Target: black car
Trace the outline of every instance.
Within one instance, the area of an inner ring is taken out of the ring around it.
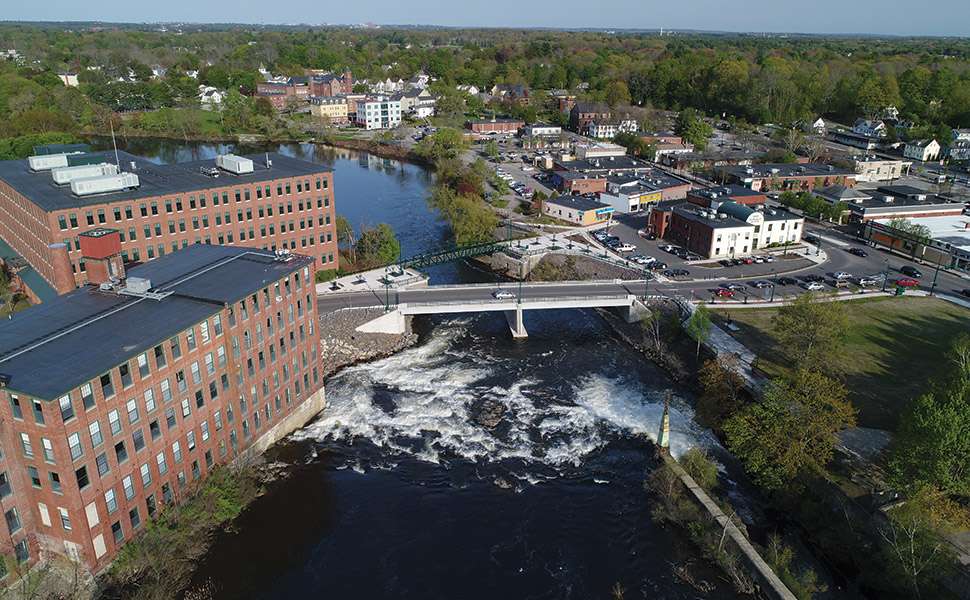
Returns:
[[[669,269],[664,271],[664,275],[668,277],[685,277],[689,275],[689,271],[685,269]]]
[[[900,268],[900,272],[903,274],[913,278],[921,278],[922,274],[919,270],[914,267],[906,265]]]
[[[821,275],[809,274],[810,275],[805,275],[800,278],[806,282],[822,282],[826,279]]]
[[[648,264],[647,267],[652,270],[666,270],[668,267],[667,263],[659,261],[655,261]]]
[[[868,253],[864,249],[856,247],[851,248],[846,251],[859,257],[867,257]]]
[[[959,294],[965,297],[966,297],[970,298],[970,288],[966,288],[959,291]]]
[[[798,281],[791,277],[781,277],[777,279],[778,285],[797,285]]]

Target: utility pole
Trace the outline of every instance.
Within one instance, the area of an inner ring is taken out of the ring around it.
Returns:
[[[774,298],[777,281],[777,276],[774,268],[771,269],[772,281],[771,290],[771,294],[769,302],[773,302]]]
[[[889,260],[885,258],[885,265],[883,273],[883,279],[882,292],[886,291],[888,280],[888,264]]]
[[[929,294],[933,296],[937,285],[938,277],[940,271],[941,265],[939,258],[937,260],[934,276]]]

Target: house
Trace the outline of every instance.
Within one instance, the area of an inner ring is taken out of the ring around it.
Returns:
[[[389,129],[400,125],[402,117],[401,102],[386,96],[371,96],[357,102],[355,123],[366,130]]]
[[[490,91],[492,97],[495,98],[521,105],[528,105],[530,102],[530,92],[528,88],[520,84],[495,84]]]
[[[952,129],[952,143],[970,143],[970,129]]]
[[[208,110],[221,106],[226,94],[213,86],[199,85],[199,92],[198,96],[201,107]]]
[[[431,77],[422,71],[409,78],[405,84],[406,89],[424,89],[428,87]]]
[[[595,121],[606,122],[612,118],[612,111],[606,104],[585,102],[576,102],[570,110],[570,128],[579,133],[585,134],[590,123]]]
[[[634,119],[618,119],[616,120],[609,120],[591,121],[587,127],[587,135],[595,139],[612,139],[619,133],[636,133],[638,126]]]
[[[825,121],[820,117],[813,121],[804,121],[801,123],[802,129],[805,133],[812,133],[823,136],[825,135],[827,128]]]
[[[62,73],[58,73],[58,77],[62,82],[65,86],[72,87],[78,87],[79,83],[77,73],[71,72],[66,72]]]
[[[867,137],[876,138],[881,138],[887,135],[885,123],[881,120],[874,120],[858,119],[853,127],[853,132]]]
[[[576,102],[576,95],[569,92],[569,91],[561,89],[555,89],[548,92],[549,96],[556,101],[559,112],[569,113]]]
[[[970,161],[970,142],[964,142],[955,142],[947,149],[946,154],[949,159],[954,162],[959,162]]]
[[[872,182],[893,180],[909,174],[912,162],[882,158],[872,155],[851,157],[855,169],[857,182]]]
[[[480,92],[480,90],[477,86],[471,85],[457,85],[456,88],[459,91],[461,91],[473,96],[477,96]]]
[[[153,65],[151,68],[152,75],[152,79],[159,79],[164,78],[167,72],[166,68],[159,65]]]
[[[315,117],[324,119],[331,124],[343,124],[349,122],[348,111],[348,104],[345,96],[332,96],[328,97],[312,96],[309,98],[310,106],[310,113]]]
[[[939,160],[942,149],[939,143],[934,139],[922,139],[911,141],[906,143],[903,153],[904,157],[925,162]]]
[[[821,187],[838,184],[842,184],[851,187],[855,187],[855,172],[833,166],[817,163],[793,164],[782,163],[778,164],[754,164],[746,166],[726,166],[717,168],[727,182],[739,183],[754,190],[805,190],[810,191],[815,187]]]
[[[199,74],[199,70],[188,70],[184,72],[186,76],[193,79],[197,79]]]
[[[610,220],[614,211],[613,207],[601,202],[583,196],[569,195],[563,195],[542,201],[542,212],[549,216],[584,226],[592,225]]]
[[[401,102],[401,109],[404,114],[414,114],[416,108],[420,103],[426,106],[430,105],[433,113],[434,99],[430,91],[426,88],[411,88],[403,92],[394,95],[391,97]]]

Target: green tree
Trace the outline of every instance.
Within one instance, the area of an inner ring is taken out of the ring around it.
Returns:
[[[800,474],[823,471],[830,459],[837,440],[837,432],[855,424],[855,410],[846,400],[846,389],[837,381],[818,372],[802,369],[785,378],[774,380],[768,385],[761,400],[747,406],[726,421],[724,427],[729,449],[739,458],[754,481],[768,490],[777,491],[794,484]]]
[[[692,109],[684,109],[679,114],[676,121],[675,132],[685,140],[695,146],[698,150],[702,150],[706,147],[708,139],[713,133],[713,129],[709,124],[699,117],[696,111]]]
[[[836,302],[827,302],[810,293],[798,295],[796,299],[780,308],[772,323],[774,332],[782,351],[793,368],[814,370],[826,373],[837,373],[841,371],[841,361],[848,329],[848,319],[843,304]]]
[[[701,344],[709,338],[712,324],[709,309],[703,304],[699,304],[691,315],[686,325],[686,330],[696,341],[696,356],[699,357]]]
[[[388,224],[382,223],[372,228],[363,228],[356,244],[357,265],[358,269],[363,270],[392,264],[400,258],[400,244],[392,228]]]
[[[494,159],[499,156],[499,149],[497,144],[495,140],[490,140],[485,144],[484,151],[489,158]]]
[[[935,389],[916,398],[903,415],[893,443],[889,465],[890,481],[900,489],[911,490],[932,486],[946,493],[970,498],[970,395],[970,336],[963,334],[955,340],[948,355],[952,368],[949,380],[937,383]]]
[[[607,85],[605,92],[605,102],[611,107],[615,107],[623,105],[629,105],[631,101],[631,96],[626,82],[622,81],[612,81]]]
[[[461,131],[453,128],[440,128],[434,133],[423,138],[414,148],[415,153],[430,162],[436,163],[440,161],[454,159],[460,156],[462,152],[468,148],[468,144]]]
[[[705,361],[698,372],[698,381],[701,387],[701,393],[698,399],[696,413],[698,421],[705,426],[715,429],[721,429],[724,420],[731,416],[741,407],[743,398],[745,381],[738,371],[738,361],[733,355],[723,354],[716,358]]]

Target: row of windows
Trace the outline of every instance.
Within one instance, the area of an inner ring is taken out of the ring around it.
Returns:
[[[86,211],[85,216],[85,221],[88,226],[107,224],[107,217],[104,208],[96,211]],[[58,225],[61,230],[73,229],[78,227],[78,218],[76,213],[70,213],[66,215],[58,215]],[[142,203],[140,211],[142,217],[156,216],[160,214],[157,203],[153,202],[150,208]],[[274,205],[268,204],[257,207],[258,218],[272,217],[274,213]],[[277,204],[277,215],[291,214],[295,211],[293,202]],[[295,207],[297,212],[309,211],[314,208],[313,200],[307,199],[306,201],[300,200]],[[166,201],[166,213],[182,212],[182,205],[181,200],[177,199],[173,207],[172,201]],[[316,208],[321,209],[330,207],[330,196],[318,196],[316,200]],[[226,211],[224,215],[216,215],[217,226],[222,223],[223,216],[226,224],[231,223],[231,213]],[[114,207],[113,212],[115,224],[122,221],[122,207]],[[129,220],[133,218],[130,206],[124,208],[124,219]],[[254,215],[252,207],[245,209],[246,220],[252,220]],[[242,222],[244,213],[242,209],[237,209],[237,222]],[[196,209],[194,197],[190,202],[190,210]],[[203,197],[201,207],[205,209],[206,205]],[[208,216],[203,214],[202,218],[208,223]],[[198,222],[198,217],[194,217],[194,221]],[[225,199],[224,204],[229,202]],[[170,221],[170,228],[173,221]],[[249,200],[247,191],[247,201]],[[156,228],[161,227],[156,224]],[[213,204],[218,205],[217,201]]]

